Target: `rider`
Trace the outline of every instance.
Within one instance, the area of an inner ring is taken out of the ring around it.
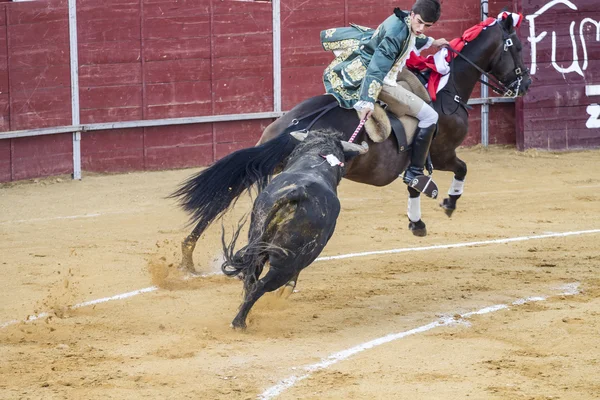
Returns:
[[[437,113],[431,106],[409,91],[397,85],[396,78],[413,49],[419,52],[432,46],[439,47],[449,43],[444,39],[433,39],[422,34],[440,18],[441,8],[439,0],[416,0],[410,12],[394,9],[394,14],[389,17],[375,30],[354,24],[350,27],[329,29],[321,32],[321,42],[325,49],[334,51],[336,58],[325,70],[323,78],[326,92],[334,96],[343,108],[353,108],[357,110],[361,120],[370,118],[381,91],[386,91],[386,87],[394,86],[394,98],[410,110],[406,113],[418,119],[418,130],[413,141],[411,157],[411,163],[404,173],[404,182],[409,185],[416,178],[428,183],[430,179],[424,176],[424,168],[438,117]],[[423,185],[417,185],[416,189],[423,190]]]

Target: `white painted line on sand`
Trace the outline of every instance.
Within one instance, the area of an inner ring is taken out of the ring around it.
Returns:
[[[6,221],[0,222],[0,225],[14,224],[19,223],[23,223],[38,222],[58,220],[82,219],[87,218],[93,218],[105,215],[129,214],[133,213],[140,212],[140,210],[133,210],[131,211],[117,211],[101,213],[94,213],[79,215],[63,216],[43,218],[39,218],[18,220]]]
[[[109,297],[106,297],[77,304],[69,308],[74,309],[102,303],[115,300],[120,300],[135,296],[139,294],[146,293],[158,290],[158,286],[153,286],[134,291]]]
[[[316,258],[315,262],[320,261],[325,261],[349,258],[400,253],[405,252],[455,248],[515,242],[538,239],[588,234],[600,233],[600,229],[557,233],[549,233],[541,235],[529,236],[482,241],[430,246],[423,247],[407,248],[346,254],[342,255]],[[153,286],[126,293],[82,303],[69,307],[73,309],[114,300],[118,300],[157,290],[159,287]],[[21,322],[29,322],[47,316],[47,312],[37,315],[33,315],[22,321],[16,320],[8,321],[0,324],[0,329]],[[216,273],[201,274],[199,277],[206,277],[216,275]]]
[[[120,300],[135,296],[144,293],[146,293],[158,290],[158,286],[154,286],[116,295],[110,297],[106,297],[77,304],[67,308],[71,309],[75,309],[79,308],[111,301],[116,300]],[[42,318],[49,316],[49,313],[45,312],[38,314],[28,316],[24,321],[14,320],[8,321],[0,325],[0,329],[4,328],[8,326],[22,322],[30,322]]]
[[[502,304],[486,307],[476,311],[460,314],[461,318],[445,317],[425,325],[406,331],[387,335],[358,345],[353,347],[333,354],[317,363],[301,367],[306,373],[299,375],[293,375],[283,379],[273,386],[270,387],[257,397],[261,400],[269,400],[276,397],[299,382],[309,377],[315,372],[325,369],[330,366],[344,360],[356,354],[381,345],[413,335],[431,330],[438,327],[469,323],[463,320],[476,315],[481,315],[507,309],[511,306],[517,306],[536,301],[543,301],[548,298],[538,296],[520,299],[508,304]],[[564,292],[560,295],[573,295],[578,293],[578,284],[570,284],[563,287]]]
[[[526,236],[491,240],[470,242],[442,245],[438,245],[421,247],[396,249],[355,253],[324,257],[317,258],[315,261],[325,261],[367,256],[402,253],[406,252],[423,251],[441,249],[446,249],[477,246],[483,245],[508,243],[539,239],[579,235],[600,233],[600,229],[594,229],[592,230],[577,231],[557,233],[550,233],[538,235]]]

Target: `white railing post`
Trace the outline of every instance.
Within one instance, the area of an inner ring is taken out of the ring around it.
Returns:
[[[281,28],[280,24],[281,20],[280,5],[280,0],[272,0],[273,26],[273,84],[274,106],[274,112],[281,112],[282,107],[281,78]]]
[[[72,126],[80,126],[79,84],[78,69],[78,44],[77,35],[76,0],[68,0],[69,24],[70,60],[71,86]],[[72,133],[73,141],[73,179],[80,180],[82,176],[81,171],[81,132],[77,131]]]

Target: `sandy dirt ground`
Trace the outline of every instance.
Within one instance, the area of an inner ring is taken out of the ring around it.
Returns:
[[[465,191],[452,218],[448,218],[433,199],[422,199],[423,218],[430,234],[417,238],[407,230],[405,186],[399,181],[381,189],[343,181],[339,193],[343,209],[335,234],[321,256],[434,246],[429,250],[379,254],[316,262],[301,274],[297,292],[285,301],[269,294],[259,301],[250,316],[248,330],[241,332],[228,328],[242,297],[242,283],[219,274],[221,224],[214,224],[201,239],[195,253],[196,270],[212,276],[185,280],[177,274],[180,241],[187,235],[186,215],[165,197],[197,169],[107,176],[86,174],[79,183],[65,177],[0,185],[0,399],[249,399],[262,398],[303,399],[600,399],[600,151],[557,154],[533,151],[521,153],[506,147],[462,149],[459,153],[470,166]],[[352,354],[338,355],[338,363],[329,356],[393,333],[397,339]],[[155,286],[160,288],[126,298],[75,308],[69,306]],[[223,221],[228,232],[251,205],[245,197]],[[445,193],[452,174],[436,172],[436,180]],[[509,307],[480,315],[464,315],[496,304]],[[494,240],[539,235],[550,236],[503,242]],[[445,245],[487,241],[478,245],[449,248]],[[301,378],[286,386],[272,387],[291,377]],[[565,237],[551,234],[597,230]],[[446,325],[428,328],[434,321],[446,321]],[[522,305],[512,302],[535,296]]]

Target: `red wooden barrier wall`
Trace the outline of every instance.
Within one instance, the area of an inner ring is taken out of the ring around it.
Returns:
[[[81,123],[89,123],[273,111],[272,42],[272,10],[270,2],[218,0],[77,0]],[[68,17],[67,0],[0,3],[0,131],[67,125],[71,123]],[[84,171],[114,172],[173,168],[206,165],[236,149],[253,145],[270,120],[258,120],[88,132],[82,134],[82,167]],[[321,73],[332,57],[319,45],[319,30],[346,25],[351,22],[374,27],[390,14],[394,7],[410,8],[411,0],[281,0],[282,46],[282,108],[286,110],[308,97],[322,93]],[[72,172],[71,133],[48,136],[0,140],[0,182]],[[480,0],[444,0],[442,20],[431,32],[432,36],[452,39],[480,20]],[[492,105],[490,143],[515,143],[514,105]],[[480,134],[479,107],[475,107],[471,114],[471,130],[465,145],[478,143]],[[502,6],[490,1],[490,15],[497,13]]]

